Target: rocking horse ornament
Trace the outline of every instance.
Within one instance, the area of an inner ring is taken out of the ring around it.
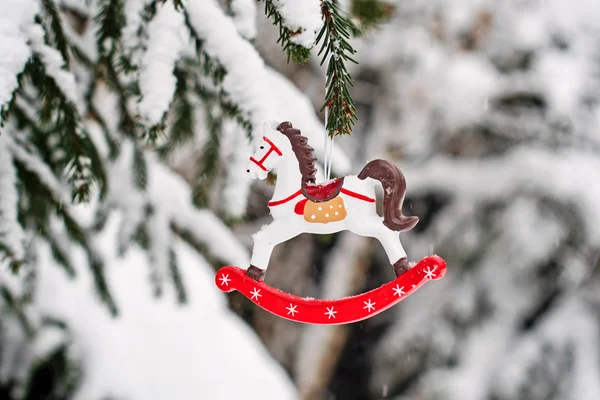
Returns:
[[[264,125],[263,142],[250,158],[246,172],[253,178],[265,179],[269,171],[276,170],[277,180],[272,200],[268,203],[273,221],[253,236],[254,244],[250,266],[245,270],[232,266],[223,267],[216,274],[216,285],[224,292],[239,291],[260,307],[283,318],[299,322],[315,324],[341,324],[359,321],[380,313],[408,296],[429,280],[441,279],[445,274],[446,262],[438,256],[428,256],[412,267],[399,239],[399,232],[410,230],[417,224],[418,218],[403,215],[401,211],[406,189],[405,178],[399,169],[391,163],[383,160],[372,160],[358,174],[339,178],[320,184],[316,183],[315,158],[305,136],[289,122],[269,122]],[[308,299],[284,293],[265,284],[263,280],[273,247],[302,233],[327,234],[348,230],[358,235],[377,238],[385,250],[397,278],[393,281],[366,293],[337,300]],[[383,188],[383,218],[376,213],[375,187],[379,183]]]

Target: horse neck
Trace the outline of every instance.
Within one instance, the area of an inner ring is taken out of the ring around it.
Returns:
[[[299,190],[301,186],[302,175],[301,175],[298,162],[294,154],[286,157],[279,163],[275,169],[277,174],[277,178],[273,196],[273,200],[280,200],[289,196]]]

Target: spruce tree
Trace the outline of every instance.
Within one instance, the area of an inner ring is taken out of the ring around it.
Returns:
[[[56,263],[70,276],[77,279],[71,247],[84,249],[98,298],[116,319],[120,311],[105,275],[105,258],[96,241],[113,214],[123,215],[115,247],[124,255],[133,244],[146,250],[151,267],[149,288],[157,297],[171,284],[183,305],[187,299],[186,286],[180,275],[177,257],[172,247],[174,236],[185,241],[216,265],[231,256],[211,235],[226,230],[245,216],[249,182],[238,177],[253,138],[261,135],[262,123],[271,115],[265,66],[254,47],[254,5],[244,1],[124,0],[5,0],[0,8],[3,56],[0,60],[0,254],[13,275],[0,281],[2,318],[0,341],[2,369],[11,371],[0,378],[1,398],[68,398],[76,388],[84,367],[67,352],[71,342],[68,324],[40,314],[30,304],[36,293],[36,255],[39,242],[49,246]],[[279,28],[279,41],[290,62],[307,63],[314,46],[327,68],[327,92],[322,106],[330,111],[326,131],[332,136],[349,134],[358,116],[350,89],[353,82],[346,65],[355,52],[348,41],[389,16],[389,8],[376,1],[353,1],[354,18],[344,12],[337,0],[306,2],[306,6],[275,0],[263,0],[265,15]],[[156,199],[156,193],[148,192],[157,173],[172,164],[177,152],[189,146],[197,150],[188,204],[168,207]],[[43,353],[32,356],[35,343],[52,334],[58,337]],[[86,204],[93,208],[92,218],[82,218],[81,209]]]

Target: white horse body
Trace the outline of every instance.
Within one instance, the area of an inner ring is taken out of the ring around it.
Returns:
[[[382,244],[392,265],[406,255],[399,239],[399,233],[387,228],[383,223],[383,218],[377,214],[375,203],[340,192],[339,196],[343,199],[347,215],[343,220],[324,223],[307,222],[302,215],[296,214],[294,209],[297,203],[306,198],[302,193],[297,194],[301,187],[302,175],[300,171],[299,162],[288,138],[276,129],[276,123],[267,123],[264,130],[266,146],[262,146],[251,158],[247,171],[254,178],[265,179],[269,170],[277,171],[277,179],[272,201],[277,204],[269,206],[273,222],[253,235],[254,243],[251,265],[263,270],[267,269],[271,253],[275,246],[302,233],[327,234],[348,230],[358,235],[377,238]],[[379,181],[369,178],[361,179],[354,175],[344,177],[343,189],[375,200],[375,185],[380,185]]]

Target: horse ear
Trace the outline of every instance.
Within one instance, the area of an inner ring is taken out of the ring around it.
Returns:
[[[270,121],[266,121],[263,125],[263,131],[265,134],[270,133],[271,130],[276,130],[279,124],[277,121],[272,120]]]

